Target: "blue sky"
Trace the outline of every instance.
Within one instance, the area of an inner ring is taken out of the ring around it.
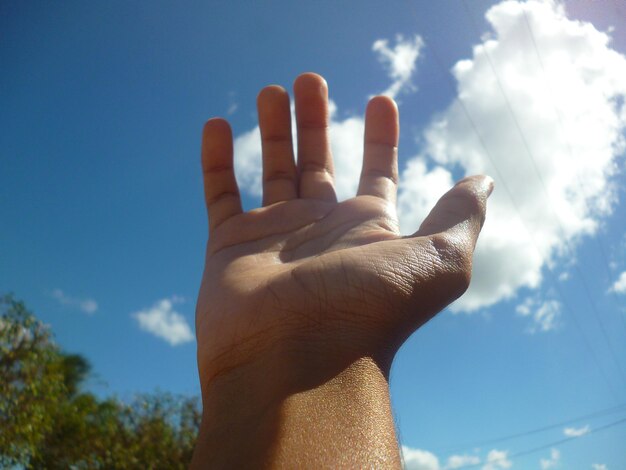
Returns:
[[[335,107],[333,124],[340,194],[349,195],[358,176],[361,118],[368,96],[388,90],[400,104],[400,214],[403,231],[413,231],[429,207],[454,179],[469,173],[487,172],[497,180],[484,234],[476,253],[474,282],[467,295],[416,333],[403,347],[392,370],[392,399],[408,469],[438,470],[472,463],[483,469],[511,468],[626,469],[626,423],[602,430],[603,426],[626,418],[625,408],[507,441],[489,442],[496,438],[555,424],[626,403],[626,273],[626,183],[624,149],[626,78],[626,5],[613,1],[507,2],[475,1],[424,2],[271,2],[237,7],[233,2],[143,2],[4,2],[0,7],[0,291],[12,291],[52,327],[62,347],[85,355],[94,365],[93,391],[128,398],[137,392],[158,389],[187,394],[198,394],[192,326],[195,300],[203,265],[207,230],[199,162],[200,129],[207,117],[227,116],[236,135],[237,165],[247,209],[258,205],[255,97],[261,87],[275,82],[288,88],[299,73],[312,70],[326,77]],[[549,444],[588,432],[562,445]],[[542,446],[541,451],[514,456]]]

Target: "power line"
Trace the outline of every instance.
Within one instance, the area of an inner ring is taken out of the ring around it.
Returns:
[[[532,454],[540,451],[559,446],[577,439],[617,426],[626,422],[626,418],[622,418],[592,430],[591,430],[582,436],[577,436],[569,437],[547,443],[530,449],[524,450],[498,459],[494,459],[488,462],[493,463],[515,458]],[[465,465],[466,466],[457,467],[457,470],[475,468],[485,464],[485,462],[482,463]]]
[[[469,448],[489,446],[495,444],[532,435],[575,423],[580,421],[593,419],[598,417],[626,411],[626,403],[620,405],[562,421],[529,430],[511,434],[500,437],[477,441],[463,445],[456,446],[445,449],[443,452],[453,452]]]

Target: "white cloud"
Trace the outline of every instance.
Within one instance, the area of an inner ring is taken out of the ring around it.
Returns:
[[[240,189],[253,196],[261,196],[262,192],[261,139],[259,127],[258,126],[236,137],[234,143],[234,164],[237,181]]]
[[[449,457],[446,464],[445,469],[449,470],[461,468],[466,466],[477,465],[480,463],[480,459],[478,456],[465,454],[466,455],[454,455]]]
[[[488,470],[507,469],[512,466],[512,462],[508,458],[508,451],[502,451],[494,449],[488,453],[485,464],[482,468],[482,470]]]
[[[590,432],[590,427],[591,426],[587,425],[586,426],[579,428],[564,428],[563,432],[565,436],[570,437],[579,437],[584,435]]]
[[[445,465],[441,465],[438,457],[431,452],[425,450],[412,448],[403,445],[401,448],[404,465],[404,470],[451,470],[477,466],[481,464],[481,458],[477,455],[463,454],[465,455],[453,455],[448,458]],[[512,463],[508,457],[508,451],[504,451],[493,449],[487,453],[481,470],[490,470],[507,469],[511,467]]]
[[[332,112],[331,117],[330,135],[335,169],[335,181],[337,196],[339,200],[343,200],[356,196],[362,163],[363,149],[364,120],[360,117],[352,116],[342,120],[336,120],[336,112]]]
[[[405,39],[402,35],[397,35],[395,47],[391,48],[387,39],[380,39],[374,42],[372,46],[372,50],[377,53],[379,61],[385,66],[392,83],[382,94],[395,99],[402,91],[413,91],[415,88],[410,80],[416,66],[416,62],[419,56],[424,43],[421,37],[416,35],[411,39]]]
[[[559,325],[558,321],[561,315],[561,304],[555,300],[548,300],[540,301],[532,297],[528,297],[520,304],[516,306],[516,313],[523,316],[532,318],[532,324],[527,330],[529,333],[546,332],[556,329]]]
[[[232,115],[237,111],[239,106],[236,100],[237,95],[236,92],[232,91],[228,93],[228,97],[229,103],[227,111],[227,115],[231,116]]]
[[[156,302],[152,307],[132,313],[131,316],[136,319],[141,329],[150,333],[164,340],[173,346],[193,341],[194,337],[191,329],[184,316],[174,310],[174,304],[180,302],[180,298],[174,297],[163,299]]]
[[[626,294],[626,271],[623,271],[613,285],[610,287],[609,291],[621,294]]]
[[[546,459],[540,459],[540,464],[541,470],[547,470],[555,467],[559,464],[560,460],[560,454],[559,450],[552,448],[550,452],[550,457]]]
[[[423,450],[410,448],[406,446],[401,446],[402,454],[405,470],[440,470],[440,466],[438,458],[433,453]]]
[[[238,104],[233,102],[233,103],[230,104],[227,110],[227,115],[232,115],[236,112],[238,108]]]
[[[85,313],[90,315],[95,313],[98,308],[98,304],[94,299],[88,298],[81,298],[73,297],[67,294],[60,289],[52,289],[51,296],[58,301],[61,305],[77,309]]]
[[[408,162],[402,174],[401,186],[398,198],[398,211],[400,218],[401,232],[410,233],[415,231],[441,196],[454,184],[450,172],[442,167],[436,167],[429,171],[425,159],[415,158]]]
[[[606,464],[599,464],[595,463],[591,465],[592,469],[593,470],[608,470],[608,468]]]
[[[424,133],[423,153],[411,161],[401,175],[400,212],[403,230],[413,231],[424,212],[424,199],[431,200],[430,195],[417,196],[422,181],[438,180],[437,195],[443,193],[452,177],[452,168],[466,174],[487,173],[496,179],[496,188],[489,202],[488,217],[476,249],[473,281],[467,293],[452,306],[453,310],[470,312],[512,297],[522,287],[537,288],[542,280],[542,270],[568,251],[563,248],[596,231],[600,219],[610,213],[616,201],[616,191],[611,177],[617,172],[617,159],[624,149],[623,131],[626,126],[626,80],[626,57],[611,49],[609,35],[595,29],[591,24],[568,19],[560,2],[531,1],[504,1],[490,8],[485,16],[495,32],[474,48],[471,59],[459,61],[452,70],[457,82],[457,99],[427,127]],[[539,62],[526,22],[526,17],[541,58]],[[507,99],[502,94],[491,64],[495,69]],[[428,161],[439,165],[426,172]],[[429,175],[433,170],[438,173],[435,179]]]

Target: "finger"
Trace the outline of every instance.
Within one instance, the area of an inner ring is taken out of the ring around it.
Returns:
[[[416,318],[418,326],[463,294],[469,288],[472,271],[472,256],[475,245],[485,219],[486,202],[493,189],[493,179],[483,176],[473,176],[465,178],[459,182],[439,200],[413,237],[409,238],[414,241],[412,252],[407,258],[417,260],[410,265],[411,276],[414,280],[412,293],[425,309],[426,315]]]
[[[394,266],[387,275],[382,276],[381,285],[398,292],[397,299],[407,301],[408,309],[400,305],[387,310],[401,313],[399,330],[409,334],[466,291],[471,279],[473,250],[485,218],[486,201],[493,188],[493,181],[489,177],[476,176],[463,179],[440,199],[414,236],[365,245],[358,258],[365,265],[364,269],[385,274],[387,265]],[[384,296],[382,302],[390,297]]]
[[[473,250],[485,219],[486,202],[493,189],[493,180],[487,176],[469,176],[460,181],[440,199],[423,222],[414,236],[429,236],[437,234],[446,233],[454,236],[455,240],[465,244]]]
[[[384,96],[379,96],[370,100],[366,109],[363,165],[357,195],[369,195],[379,197],[395,204],[396,199],[398,175],[397,154],[397,149],[399,134],[399,123],[397,106],[392,99]]]
[[[332,202],[336,200],[333,179],[333,165],[330,147],[329,132],[328,90],[326,82],[321,76],[311,73],[306,73],[299,76],[294,83],[294,90],[296,113],[298,148],[297,168],[299,177],[298,187],[299,197],[323,200]]]
[[[233,147],[232,132],[228,122],[220,118],[214,118],[206,122],[203,130],[202,149],[202,163],[204,183],[205,199],[208,212],[210,230],[214,229],[229,218],[242,212],[240,197],[233,166]]]
[[[268,86],[261,91],[257,99],[257,104],[262,144],[263,178],[263,205],[266,206],[278,202],[297,198],[297,174],[294,160],[291,127],[291,119],[288,93],[280,86]]]

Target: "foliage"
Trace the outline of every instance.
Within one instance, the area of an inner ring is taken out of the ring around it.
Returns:
[[[0,464],[5,465],[28,461],[29,456],[35,455],[46,435],[53,428],[53,416],[65,393],[61,355],[51,338],[50,331],[28,311],[22,302],[15,301],[11,296],[5,296],[0,299],[2,314],[0,318]]]
[[[196,398],[187,398],[161,393],[139,396],[129,404],[112,398],[102,399],[80,389],[89,374],[90,366],[87,360],[79,355],[63,353],[54,342],[50,331],[28,311],[22,302],[17,301],[11,296],[3,296],[0,303],[0,467],[12,467],[59,469],[135,469],[186,468],[190,460],[200,421],[200,413]]]

